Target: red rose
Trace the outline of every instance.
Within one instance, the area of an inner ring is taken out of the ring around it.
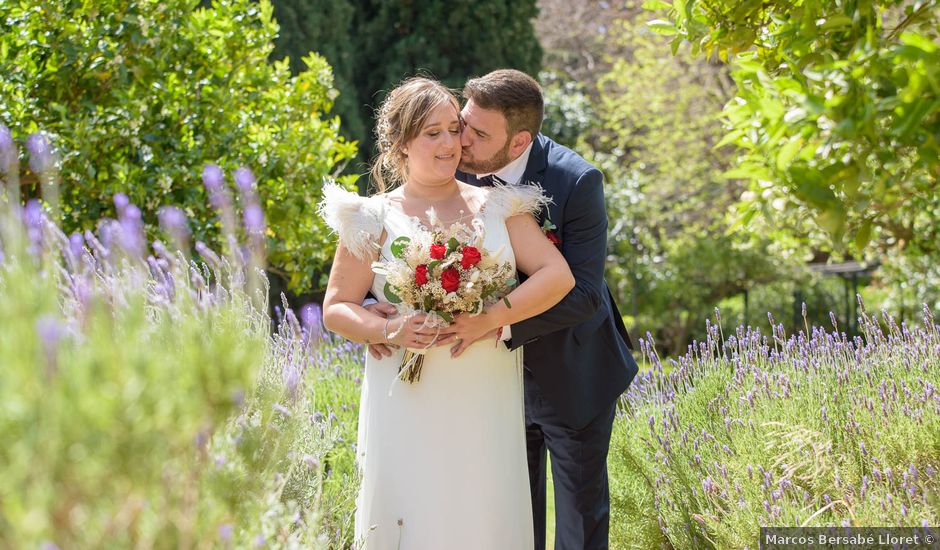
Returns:
[[[428,281],[428,269],[427,265],[419,265],[416,269],[415,276],[415,280],[418,285],[421,286],[425,285]]]
[[[449,267],[442,272],[441,277],[441,284],[445,291],[450,292],[454,292],[459,288],[460,280],[459,272],[453,267]]]
[[[557,247],[561,248],[561,240],[558,236],[554,231],[546,231],[546,235],[550,242]]]
[[[438,244],[432,244],[430,248],[430,255],[432,259],[440,260],[444,258],[446,254],[446,246]]]
[[[481,261],[481,254],[477,248],[470,246],[465,246],[462,250],[461,264],[464,269],[468,269]]]

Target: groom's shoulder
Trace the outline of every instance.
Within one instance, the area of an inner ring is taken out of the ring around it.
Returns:
[[[585,159],[579,154],[568,147],[560,144],[549,138],[543,134],[540,134],[540,139],[544,150],[546,154],[546,167],[547,171],[556,173],[554,175],[561,175],[573,178],[577,178],[581,176],[586,172],[597,169],[592,164]]]

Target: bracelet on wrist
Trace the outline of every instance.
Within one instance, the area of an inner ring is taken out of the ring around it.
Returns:
[[[389,343],[388,332],[388,326],[391,319],[387,317],[383,330],[383,340],[385,343]]]

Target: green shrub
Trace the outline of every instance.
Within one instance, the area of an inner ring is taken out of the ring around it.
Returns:
[[[323,179],[339,171],[357,149],[339,136],[339,119],[327,117],[335,97],[330,66],[314,53],[305,58],[308,69],[292,77],[286,62],[268,63],[277,29],[269,1],[221,0],[204,9],[194,0],[111,0],[77,3],[61,0],[50,2],[2,2],[0,8],[0,121],[11,128],[17,140],[39,130],[46,132],[61,155],[62,227],[67,232],[92,229],[103,216],[113,216],[109,197],[121,191],[142,209],[151,236],[155,235],[156,211],[160,205],[179,204],[191,220],[195,236],[218,248],[220,231],[198,176],[203,165],[209,161],[229,170],[245,164],[259,177],[262,203],[269,221],[268,252],[272,270],[287,278],[292,289],[302,291],[321,286],[324,264],[332,257],[333,244],[315,210]],[[38,196],[38,181],[23,163],[22,181],[25,196]]]

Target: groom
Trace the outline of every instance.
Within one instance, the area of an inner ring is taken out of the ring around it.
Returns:
[[[630,351],[631,342],[604,278],[608,224],[605,207],[602,173],[577,154],[540,133],[544,108],[541,87],[533,78],[517,70],[498,70],[467,82],[463,91],[467,103],[463,109],[462,156],[457,177],[471,184],[486,185],[494,180],[514,185],[539,184],[553,201],[541,214],[539,221],[565,257],[577,282],[575,288],[558,304],[542,314],[505,328],[503,337],[511,349],[524,346],[525,413],[529,468],[537,550],[545,548],[546,450],[551,457],[556,513],[555,548],[566,550],[608,548],[609,497],[606,461],[618,397],[625,391],[638,370]]]

